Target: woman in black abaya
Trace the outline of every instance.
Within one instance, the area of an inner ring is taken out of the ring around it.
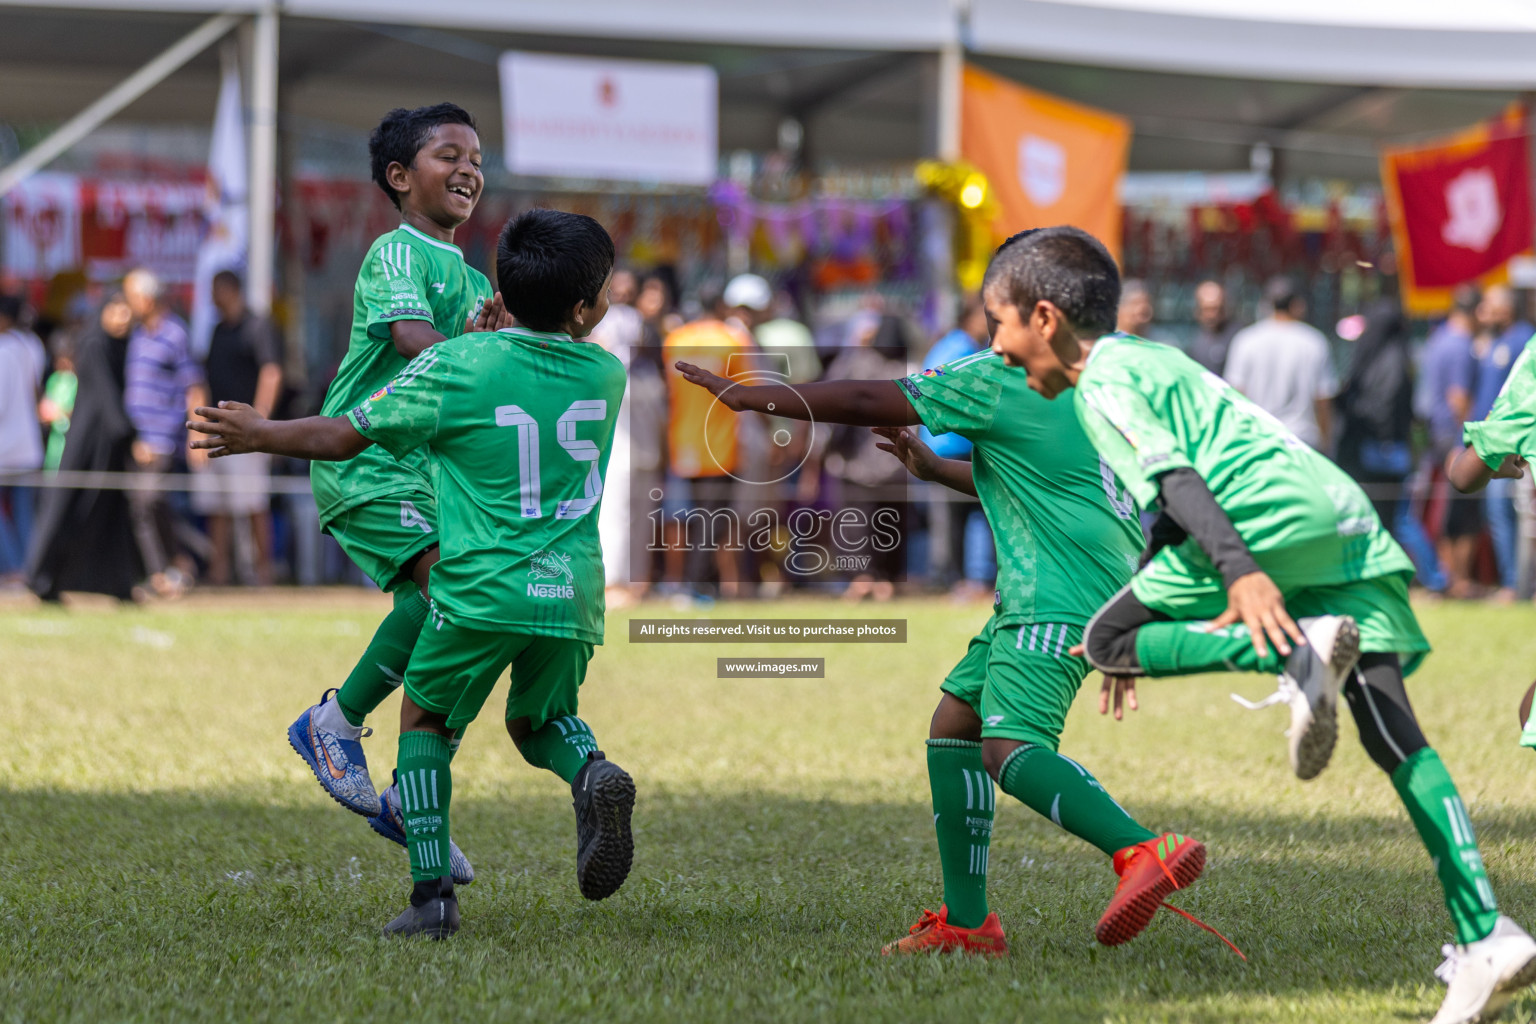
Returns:
[[[38,508],[27,561],[28,587],[45,601],[56,601],[64,590],[96,592],[130,601],[134,585],[144,576],[124,490],[45,488]],[[80,338],[75,355],[78,392],[59,467],[61,472],[124,472],[128,467],[134,430],[124,407],[125,361],[132,315],[119,293],[103,305],[98,325]]]

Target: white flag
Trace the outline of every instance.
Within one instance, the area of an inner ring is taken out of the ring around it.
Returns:
[[[219,316],[210,299],[212,279],[219,271],[228,269],[244,275],[247,258],[248,224],[248,172],[246,156],[244,115],[238,66],[232,54],[226,54],[214,122],[208,167],[206,210],[210,229],[199,249],[195,270],[190,336],[194,354],[200,358],[206,355]]]

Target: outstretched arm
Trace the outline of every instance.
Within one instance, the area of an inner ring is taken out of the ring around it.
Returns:
[[[921,420],[894,380],[861,380],[827,381],[794,386],[779,384],[739,384],[689,363],[679,361],[674,366],[686,380],[711,392],[727,407],[735,411],[754,411],[795,419],[860,426],[900,426],[917,424]]]
[[[949,488],[973,497],[977,496],[971,462],[941,457],[911,432],[900,427],[875,427],[873,432],[887,439],[888,443],[877,443],[877,447],[890,453],[901,461],[912,474],[922,480],[937,482]]]
[[[187,422],[188,429],[208,436],[192,441],[191,448],[208,450],[211,458],[256,451],[310,460],[341,461],[354,457],[373,443],[358,432],[348,418],[318,416],[295,420],[274,421],[261,418],[251,406],[235,402],[221,402],[217,408],[199,407],[194,412],[203,419]]]

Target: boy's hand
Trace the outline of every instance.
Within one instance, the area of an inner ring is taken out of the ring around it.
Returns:
[[[1139,710],[1139,705],[1136,693],[1137,676],[1128,674],[1106,672],[1102,674],[1102,681],[1099,702],[1099,714],[1109,714],[1112,699],[1115,720],[1122,721],[1125,706],[1132,711]],[[1069,648],[1068,654],[1073,657],[1086,657],[1086,644],[1078,643]]]
[[[1527,464],[1525,460],[1517,455],[1510,455],[1505,457],[1499,468],[1493,472],[1492,479],[1518,479],[1522,477]]]
[[[1136,676],[1113,674],[1104,674],[1099,701],[1099,714],[1109,714],[1112,696],[1113,700],[1113,716],[1116,721],[1123,720],[1123,705],[1133,711],[1138,710],[1139,706],[1136,693]]]
[[[258,435],[264,421],[251,406],[239,402],[222,401],[217,408],[199,406],[194,411],[202,420],[187,421],[187,429],[210,436],[191,441],[190,448],[206,450],[211,458],[261,450]]]
[[[674,364],[676,369],[686,380],[707,390],[729,409],[739,412],[745,408],[743,400],[743,389],[734,387],[736,382],[720,376],[689,363],[679,361]]]
[[[887,439],[889,443],[876,442],[876,447],[891,454],[904,464],[911,474],[921,480],[930,481],[937,479],[940,458],[912,432],[903,427],[872,427],[872,432]]]
[[[466,319],[466,333],[492,332],[515,325],[515,321],[511,314],[506,311],[500,291],[495,292],[491,301],[482,306],[478,314]]]
[[[1298,645],[1305,645],[1305,636],[1286,610],[1281,592],[1264,572],[1252,572],[1238,578],[1228,590],[1229,604],[1225,612],[1207,624],[1206,631],[1213,632],[1241,621],[1248,628],[1255,652],[1261,658],[1268,657],[1267,636],[1281,656],[1288,656],[1292,649],[1290,641],[1294,639]]]

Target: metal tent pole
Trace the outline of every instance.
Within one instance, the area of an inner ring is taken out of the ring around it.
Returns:
[[[226,12],[212,17],[196,28],[0,171],[0,197],[5,194],[70,148],[129,104],[136,100],[236,26],[242,20],[238,14]]]
[[[271,309],[275,236],[275,203],[277,191],[277,107],[279,16],[276,4],[268,4],[256,14],[251,42],[251,91],[249,137],[250,169],[248,257],[246,289],[248,306],[259,315],[267,315]]]

